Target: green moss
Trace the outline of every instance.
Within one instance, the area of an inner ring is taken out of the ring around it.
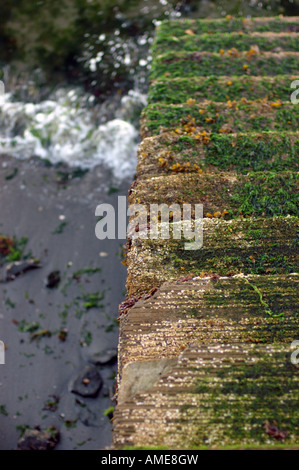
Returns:
[[[275,17],[263,19],[259,18],[244,19],[239,17],[230,17],[232,18],[214,19],[178,20],[164,21],[157,29],[157,33],[167,35],[179,37],[186,35],[186,30],[191,29],[196,34],[201,34],[208,33],[212,35],[216,33],[235,32],[243,31],[246,32],[254,31],[261,32],[286,32],[291,31],[298,32],[299,30],[298,23],[296,19],[280,17]]]
[[[237,57],[232,57],[216,53],[200,52],[189,53],[179,52],[168,52],[154,59],[152,64],[150,77],[152,80],[165,76],[174,78],[179,77],[204,76],[217,75],[244,75],[244,73],[258,75],[267,75],[271,76],[285,74],[299,74],[298,57],[295,53],[281,54],[256,55],[249,60],[244,52]]]
[[[294,173],[290,173],[286,179],[283,174],[268,173],[263,175],[251,173],[247,176],[248,180],[242,184],[237,184],[231,200],[232,204],[238,206],[238,212],[244,215],[262,215],[269,217],[280,215],[298,215],[298,210],[299,196],[296,189],[298,178],[298,174]]]
[[[212,100],[215,102],[224,102],[228,100],[239,100],[245,98],[249,100],[268,97],[269,100],[277,100],[288,101],[290,96],[290,75],[279,75],[272,77],[257,77],[245,75],[243,76],[217,77],[217,76],[200,77],[194,78],[195,77],[186,78],[182,76],[175,79],[171,79],[166,77],[162,80],[155,81],[150,85],[149,92],[149,104],[157,103],[155,102],[174,104],[185,103],[190,97],[198,101],[207,100]]]
[[[212,288],[205,292],[202,300],[197,300],[198,306],[197,315],[201,315],[203,311],[209,312],[209,318],[213,319],[216,312],[216,318],[226,319],[226,321],[234,320],[238,324],[248,316],[251,322],[250,324],[247,323],[248,330],[246,334],[250,341],[255,342],[290,342],[297,334],[298,323],[297,300],[296,286],[297,288],[296,276],[291,275],[287,276],[263,276],[257,276],[245,277],[238,279],[223,279],[213,282]]]
[[[257,171],[270,170],[281,171],[298,167],[299,145],[299,139],[292,139],[292,136],[284,133],[265,133],[261,134],[251,134],[234,136],[213,134],[211,138],[211,142],[206,148],[206,155],[205,162],[224,170],[233,169],[242,172],[250,170]]]
[[[239,102],[235,103],[211,103],[203,106],[191,105],[166,105],[162,104],[150,105],[143,111],[143,117],[142,124],[147,130],[147,135],[152,135],[159,134],[161,128],[170,130],[180,128],[184,131],[185,127],[189,123],[194,126],[200,131],[205,130],[208,132],[220,132],[224,130],[228,133],[249,132],[268,130],[278,130],[291,131],[299,127],[299,112],[296,107],[288,103],[283,103],[278,107],[266,106],[259,103],[243,103]]]
[[[130,198],[130,203],[155,204],[171,204],[176,203],[203,204],[203,213],[205,218],[217,212],[227,211],[226,218],[236,218],[240,216],[270,217],[277,216],[298,216],[298,204],[299,200],[298,185],[298,174],[290,172],[254,172],[244,175],[232,175],[228,173],[205,173],[201,175],[189,173],[190,174],[169,175],[139,182]]]
[[[241,272],[247,274],[282,274],[294,272],[298,269],[293,261],[293,254],[284,246],[281,245],[275,248],[261,246],[261,248],[252,250],[221,248],[213,250],[211,249],[204,250],[192,255],[186,255],[183,245],[180,250],[174,251],[165,255],[164,259],[176,272],[180,273],[183,267],[185,273],[190,273],[198,275],[202,273],[216,273],[219,275],[227,275],[231,273],[235,274]],[[255,262],[252,262],[250,256],[254,258]],[[288,251],[288,254],[280,254]]]
[[[289,35],[288,34],[275,36],[275,34],[270,34],[266,36],[258,35],[249,35],[242,32],[228,33],[221,33],[193,35],[186,35],[178,37],[162,29],[157,32],[152,51],[154,55],[163,53],[167,50],[175,50],[173,51],[183,50],[187,52],[202,51],[219,52],[220,48],[225,51],[233,48],[239,51],[248,51],[251,46],[258,46],[261,52],[268,51],[275,51],[275,49],[298,52],[298,37]]]
[[[295,218],[276,218],[274,219],[253,219],[237,220],[230,222],[221,221],[215,225],[211,223],[204,227],[203,238],[203,247],[199,250],[185,250],[184,240],[144,240],[144,248],[149,253],[149,258],[144,265],[145,272],[160,269],[162,273],[170,271],[167,275],[180,277],[182,273],[186,274],[199,275],[209,273],[214,273],[225,276],[239,273],[250,274],[286,274],[298,271],[298,256],[293,245],[297,232],[297,222]],[[251,296],[257,296],[253,289],[247,287]],[[275,315],[279,315],[283,311],[271,308]],[[255,234],[258,230],[259,236]]]
[[[286,440],[290,435],[293,441],[298,434],[298,409],[294,397],[298,396],[297,388],[298,383],[294,376],[294,369],[285,353],[284,348],[280,351],[270,352],[263,355],[252,352],[253,361],[229,363],[223,362],[222,367],[215,368],[206,367],[205,374],[206,378],[201,378],[194,392],[206,397],[205,402],[210,409],[209,426],[218,426],[222,424],[225,416],[225,432],[231,441],[254,440],[262,444],[269,441],[269,436],[265,431],[264,425],[266,421],[275,422],[277,427],[288,433]]]

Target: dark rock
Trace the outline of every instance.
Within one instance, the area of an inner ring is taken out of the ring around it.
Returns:
[[[71,380],[69,387],[69,391],[84,397],[96,397],[98,394],[103,384],[102,379],[96,367],[94,366],[86,366],[76,377]]]
[[[103,351],[97,352],[89,356],[88,360],[92,363],[96,365],[103,365],[112,364],[116,362],[117,358],[117,349],[113,348],[114,349],[107,349]]]
[[[52,450],[56,445],[59,441],[60,435],[58,430],[54,426],[47,430],[31,429],[27,429],[23,435],[18,442],[18,450]]]
[[[85,408],[81,410],[79,419],[84,426],[88,426],[88,427],[92,426],[96,427],[99,423],[98,422],[99,418],[98,415],[87,408]]]
[[[36,259],[28,259],[30,260],[14,262],[7,265],[5,269],[6,275],[6,281],[10,281],[15,279],[18,276],[25,273],[27,271],[34,269],[40,268],[41,266]]]
[[[61,280],[60,273],[60,271],[54,271],[50,273],[47,278],[46,287],[51,289],[57,287]]]

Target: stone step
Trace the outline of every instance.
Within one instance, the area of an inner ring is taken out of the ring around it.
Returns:
[[[240,52],[236,57],[232,57],[228,54],[224,54],[208,52],[198,52],[188,53],[171,51],[159,56],[155,56],[151,66],[150,80],[153,80],[164,77],[174,78],[179,77],[190,77],[209,76],[214,75],[218,76],[225,75],[264,75],[270,76],[286,74],[295,75],[299,75],[299,52],[283,52],[277,53],[265,52],[256,54],[249,59],[247,52]]]
[[[169,239],[152,239],[149,231],[147,239],[132,237],[129,243],[126,261],[128,269],[127,288],[129,297],[145,294],[155,287],[159,287],[166,281],[172,281],[185,276],[230,276],[242,273],[249,274],[269,275],[269,286],[271,282],[271,275],[293,273],[298,271],[298,217],[275,217],[268,219],[263,218],[226,220],[218,219],[206,219],[202,220],[203,246],[199,249],[186,249],[186,244],[191,241],[186,239],[175,239],[170,235]]]
[[[152,373],[155,369],[152,362],[144,363],[143,377],[148,373],[148,388],[137,383],[140,378],[136,370],[137,363],[128,365],[124,370],[122,381],[123,389],[136,373],[135,393],[128,393],[125,401],[120,401],[114,413],[114,447],[120,449],[129,446],[133,446],[145,449],[155,447],[167,449],[201,449],[252,446],[270,448],[299,448],[298,443],[299,426],[298,397],[299,372],[296,366],[292,364],[290,358],[292,351],[289,345],[279,343],[271,345],[247,344],[236,342],[232,344],[221,343],[207,344],[197,340],[178,357],[176,364],[170,363],[156,380],[152,379]],[[156,362],[158,368],[160,360]]]
[[[161,133],[160,131],[173,130],[180,135],[188,135],[204,131],[209,132],[229,133],[246,132],[256,132],[276,130],[292,131],[299,128],[299,106],[296,106],[289,102],[282,102],[281,100],[271,101],[264,100],[260,101],[248,101],[245,99],[238,101],[233,101],[229,100],[225,103],[221,102],[220,103],[208,101],[198,104],[193,99],[189,99],[187,103],[178,105],[162,104],[159,103],[147,106],[143,111],[141,123],[141,136],[142,138]]]
[[[229,16],[229,17],[221,19],[185,19],[165,21],[157,27],[157,35],[161,34],[178,37],[195,34],[202,34],[207,33],[212,37],[214,34],[221,33],[240,32],[241,31],[245,33],[256,31],[257,32],[267,32],[271,33],[284,32],[299,32],[299,17],[268,17],[242,18],[237,18]]]
[[[293,32],[276,33],[270,32],[256,32],[249,34],[241,32],[205,34],[193,35],[187,34],[177,37],[173,34],[165,33],[162,29],[157,32],[154,43],[152,47],[152,54],[156,55],[161,54],[166,50],[192,52],[206,51],[215,52],[219,52],[233,56],[239,51],[247,51],[249,57],[258,52],[275,52],[288,51],[299,52],[299,33]]]
[[[299,196],[298,187],[299,173],[287,172],[253,172],[245,175],[228,172],[205,172],[201,173],[186,173],[170,174],[138,180],[130,191],[129,204],[144,204],[147,208],[151,204],[164,204],[168,205],[175,204],[203,204],[203,211],[204,217],[209,217],[209,214],[226,211],[225,218],[235,218],[241,216],[262,216],[266,217],[294,215],[298,215],[298,200]]]
[[[292,91],[291,84],[294,80],[299,80],[299,76],[282,75],[270,76],[258,76],[242,75],[240,76],[219,76],[197,77],[185,78],[184,76],[173,79],[167,77],[152,82],[149,89],[149,95],[148,100],[150,104],[158,103],[177,104],[181,104],[185,103],[190,99],[194,99],[198,102],[208,100],[212,100],[218,102],[222,102],[245,99],[251,100],[258,99],[268,99],[268,101],[275,101],[280,100],[289,102]]]
[[[169,281],[162,284],[155,294],[144,300],[140,300],[120,318],[120,359],[119,372],[121,377],[124,366],[133,362],[175,358],[189,345],[196,341],[206,344],[218,343],[233,344],[240,342],[265,343],[278,342],[291,343],[299,334],[299,318],[296,314],[296,307],[298,303],[298,273],[287,275],[257,275],[226,277],[196,277],[186,280]]]
[[[247,173],[249,171],[275,171],[298,170],[299,158],[299,132],[270,132],[243,134],[206,134],[201,131],[190,135],[181,135],[174,132],[170,132],[144,139],[138,149],[138,161],[137,172],[138,178],[147,178],[151,176],[162,176],[163,174],[188,173],[227,171]]]

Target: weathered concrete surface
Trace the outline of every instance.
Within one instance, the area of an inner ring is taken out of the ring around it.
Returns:
[[[268,343],[277,342],[290,344],[298,332],[299,320],[297,316],[298,294],[298,274],[273,276],[269,283],[269,276],[247,276],[241,275],[217,278],[213,276],[188,280],[180,280],[164,283],[150,299],[138,301],[121,320],[119,373],[121,378],[124,366],[134,362],[176,357],[191,343],[197,340],[201,344],[222,343],[229,344],[245,342],[260,343]]]
[[[118,402],[114,415],[114,448],[145,448],[187,449],[220,448],[299,449],[298,389],[299,367],[291,358],[293,341],[299,338],[298,312],[298,163],[299,135],[296,129],[298,110],[289,100],[290,82],[299,76],[298,18],[258,18],[251,20],[228,18],[223,20],[171,21],[158,27],[153,50],[152,81],[149,93],[149,104],[143,113],[141,131],[143,141],[139,147],[137,177],[129,192],[130,204],[176,204],[182,209],[184,204],[203,204],[203,247],[198,250],[184,250],[185,239],[141,239],[137,236],[148,228],[138,224],[129,232],[126,253],[128,298],[120,308],[120,329],[118,383]],[[153,221],[160,227],[160,217]],[[170,214],[171,228],[175,224]]]
[[[178,357],[176,365],[171,372],[164,375],[147,391],[137,393],[124,403],[120,403],[115,413],[114,426],[117,447],[130,446],[139,446],[145,448],[164,445],[168,448],[181,449],[199,449],[205,447],[218,447],[245,445],[250,446],[269,445],[279,442],[287,441],[289,446],[298,447],[298,409],[294,395],[298,393],[298,375],[289,360],[289,347],[281,344],[270,346],[238,343],[234,345],[218,343],[214,345],[202,345],[198,342],[191,345]],[[267,432],[267,423],[271,424],[275,416],[281,427],[277,431],[277,438]]]

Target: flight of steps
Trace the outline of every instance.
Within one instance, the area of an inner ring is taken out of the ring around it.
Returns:
[[[143,113],[141,127],[142,140],[138,153],[137,177],[129,192],[129,204],[203,204],[203,247],[198,250],[184,250],[184,240],[128,238],[126,259],[128,270],[128,300],[120,306],[119,381],[118,402],[113,416],[115,449],[131,448],[194,449],[217,448],[299,448],[299,366],[291,362],[291,343],[299,337],[298,294],[298,206],[299,106],[290,102],[291,82],[299,78],[299,18],[289,17],[243,19],[229,17],[217,20],[177,20],[162,23],[157,29],[153,50],[149,104]]]

